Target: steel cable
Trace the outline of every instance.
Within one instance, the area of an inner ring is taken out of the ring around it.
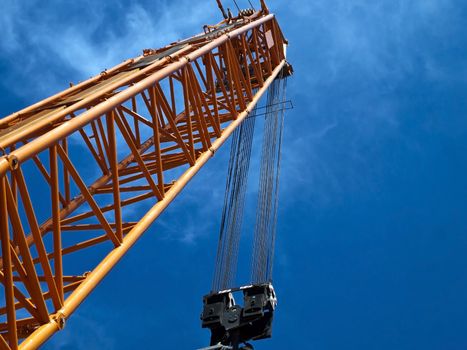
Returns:
[[[286,94],[286,78],[279,76],[271,85],[268,90],[263,135],[256,216],[254,228],[251,279],[252,283],[257,284],[272,281],[278,206],[278,196],[282,138],[284,119],[284,109],[277,109],[277,105],[285,102]],[[215,271],[212,286],[214,292],[234,287],[237,269],[240,238],[242,227],[245,199],[255,123],[255,110],[234,132],[232,140],[226,184],[216,261]]]
[[[273,260],[276,231],[278,200],[278,195],[280,168],[280,156],[282,139],[283,121],[284,113],[283,109],[277,109],[273,107],[279,103],[285,101],[286,95],[286,79],[282,77],[278,77],[270,87],[268,91],[264,130],[263,142],[261,156],[261,162],[256,219],[253,242],[252,266],[251,281],[255,284],[272,281]]]
[[[217,291],[231,287],[235,284],[240,236],[242,225],[245,197],[251,153],[255,122],[255,118],[247,118],[235,131],[233,135],[231,147],[225,193],[218,246],[215,270],[212,286],[212,291]],[[255,111],[251,113],[254,115]]]

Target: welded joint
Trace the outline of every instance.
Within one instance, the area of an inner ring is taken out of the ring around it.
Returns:
[[[93,195],[97,193],[97,188],[95,186],[91,185],[92,186],[87,187],[88,190],[91,195]]]
[[[214,156],[216,152],[216,149],[212,147],[209,147],[209,151],[211,152],[211,157],[215,157]]]
[[[67,317],[63,311],[60,311],[53,315],[51,321],[54,322],[59,330],[63,330],[65,328],[66,322]]]
[[[6,155],[6,158],[9,164],[10,171],[11,170],[17,170],[19,167],[19,162],[18,158],[14,155]]]
[[[262,12],[267,15],[270,12],[269,9],[266,4],[264,0],[260,0],[261,4]]]
[[[156,50],[148,48],[149,49],[143,49],[143,56],[145,57],[156,54]]]

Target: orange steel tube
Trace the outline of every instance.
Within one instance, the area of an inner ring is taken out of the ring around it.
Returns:
[[[154,205],[148,212],[131,230],[123,240],[122,244],[109,253],[106,257],[67,298],[62,308],[57,312],[56,317],[46,324],[41,326],[33,333],[19,346],[19,350],[35,350],[57,331],[63,328],[63,320],[69,317],[126,253],[144,233],[155,220],[183,189],[186,185],[223,144],[233,132],[242,122],[246,118],[270,85],[277,76],[286,63],[284,59],[274,70],[272,75],[266,80],[264,86],[260,88],[253,99],[248,105],[246,109],[230,124],[225,128],[220,138],[214,141],[211,147],[201,155],[193,166],[188,169],[170,189],[166,193],[164,199]]]
[[[114,82],[98,93],[91,94],[91,95],[56,113],[45,119],[39,121],[34,125],[44,126],[59,120],[68,115],[73,113],[78,109],[86,107],[95,99],[118,88],[123,85],[130,83],[135,79],[146,74],[169,61],[171,56],[175,56],[182,55],[184,52],[189,50],[192,46],[188,45],[162,60],[157,61],[137,72]],[[8,144],[19,141],[27,135],[30,131],[20,131],[11,136],[2,138],[0,141],[0,146],[4,147]]]
[[[60,218],[59,190],[58,175],[57,148],[58,146],[54,145],[50,148],[50,167],[51,189],[51,196],[53,216],[52,215],[53,225],[53,236],[54,258],[54,275],[61,304],[63,304],[64,299],[63,280],[62,278],[63,272],[62,249]]]
[[[15,304],[15,299],[13,283],[13,279],[11,259],[10,240],[8,222],[8,217],[6,195],[6,179],[0,179],[0,232],[1,246],[3,261],[3,268],[2,270],[4,278],[5,291],[6,307],[7,311],[8,333],[9,334],[8,341],[12,350],[17,349],[17,339],[16,316],[14,304]]]
[[[73,133],[95,119],[150,87],[160,80],[188,64],[190,62],[211,51],[215,48],[227,41],[233,36],[239,35],[268,21],[273,19],[274,15],[270,14],[229,33],[225,34],[200,48],[192,52],[180,60],[165,67],[127,89],[113,96],[106,101],[55,128],[55,129],[14,151],[9,154],[8,158],[17,162],[22,163],[59,140]],[[3,158],[0,162],[0,176],[3,176],[9,168],[9,161]]]
[[[107,114],[108,137],[110,150],[109,159],[112,176],[112,180],[114,189],[113,191],[114,208],[114,212],[116,227],[116,234],[119,241],[123,241],[122,222],[122,214],[120,205],[117,204],[121,202],[120,191],[120,187],[118,169],[118,163],[116,147],[116,136],[114,124],[115,112],[112,112]]]
[[[81,89],[92,83],[97,82],[101,78],[101,74],[99,74],[89,79],[71,87],[57,94],[45,99],[38,102],[19,111],[5,117],[0,120],[0,126],[6,124],[21,115],[27,113],[36,109],[44,106],[58,99]],[[117,65],[108,70],[104,70],[107,74],[111,74],[123,67],[135,62],[139,61],[144,56],[140,56],[134,59],[128,59]]]

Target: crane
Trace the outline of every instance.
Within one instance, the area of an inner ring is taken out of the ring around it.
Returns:
[[[0,285],[4,292],[0,307],[0,350],[36,350],[54,334],[65,327],[65,322],[197,173],[251,113],[259,100],[278,76],[291,75],[292,69],[285,59],[287,42],[275,17],[261,0],[261,9],[241,11],[235,17],[218,2],[225,19],[218,24],[205,26],[202,33],[157,49],[145,49],[142,55],[125,61],[95,76],[8,116],[0,119]],[[96,264],[86,258],[90,252],[101,254]]]

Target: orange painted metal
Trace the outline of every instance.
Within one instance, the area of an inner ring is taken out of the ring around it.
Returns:
[[[285,58],[285,41],[274,16],[264,7],[249,17],[229,18],[217,25],[205,27],[206,33],[156,50],[146,50],[144,55],[127,61],[88,80],[0,120],[0,145],[6,154],[0,158],[0,234],[2,255],[0,262],[0,286],[4,288],[4,299],[0,307],[0,349],[36,349],[54,333],[64,327],[65,321],[123,256],[246,117],[279,73],[288,67]],[[101,255],[101,261],[93,262],[86,258],[89,250]],[[81,270],[80,275],[69,274],[70,268]]]

